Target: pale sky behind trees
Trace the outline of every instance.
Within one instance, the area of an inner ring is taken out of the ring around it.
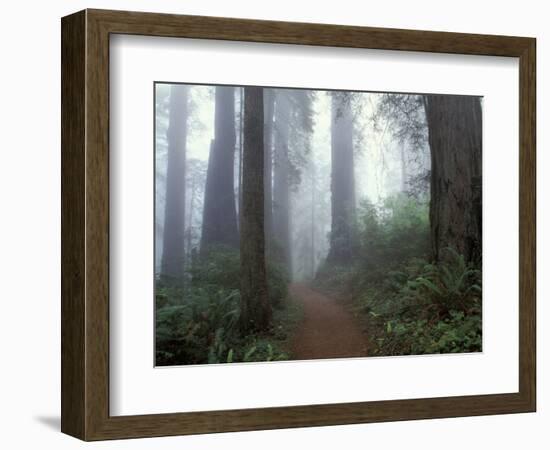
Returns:
[[[387,119],[379,118],[375,127],[372,118],[383,93],[354,93],[355,122],[354,126],[355,160],[355,184],[357,205],[366,199],[375,204],[381,204],[387,197],[400,191],[401,187],[401,146],[405,145],[405,150],[407,155],[408,177],[429,169],[429,149],[426,141],[424,148],[418,148],[411,152],[411,147],[395,138]],[[186,159],[203,161],[206,167],[208,162],[210,143],[214,136],[214,117],[215,107],[214,92],[215,86],[190,85],[189,94],[190,101]],[[311,153],[317,167],[330,167],[331,159],[331,101],[327,91],[316,91],[314,103],[313,131],[311,135]],[[164,215],[163,182],[166,170],[166,136],[167,114],[162,114],[157,109],[156,120],[156,224],[162,224]],[[318,211],[317,220],[327,220],[321,227],[327,230],[327,235],[320,238],[319,247],[323,257],[328,250],[328,232],[330,232],[330,211]],[[330,206],[330,169],[326,175],[317,181],[325,185],[316,187],[327,196],[327,202]],[[156,99],[169,98],[170,84],[156,84]],[[237,148],[239,145],[240,89],[236,89],[235,99],[237,136]],[[305,182],[303,176],[300,184],[293,189],[294,202],[307,204],[307,197],[302,203],[299,197]],[[156,261],[160,259],[159,237],[157,232]],[[238,153],[235,157],[236,165],[235,176],[238,172]],[[196,214],[195,220],[200,220],[200,214]]]

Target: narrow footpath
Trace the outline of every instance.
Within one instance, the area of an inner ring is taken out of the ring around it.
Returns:
[[[339,303],[335,300],[312,289],[304,284],[294,283],[289,286],[290,292],[294,299],[303,305],[304,315],[304,320],[294,337],[291,347],[293,359],[314,359],[356,357],[366,356],[367,343],[365,334],[361,330],[353,316]]]

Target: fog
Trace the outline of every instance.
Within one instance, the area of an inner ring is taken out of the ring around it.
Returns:
[[[205,86],[158,83],[155,98],[155,244],[156,365],[220,363],[439,353],[476,352],[482,350],[481,286],[482,238],[482,98],[439,94],[383,93],[227,86]]]
[[[277,158],[277,142],[285,138],[288,152],[288,205],[281,204],[268,192],[273,201],[272,212],[275,217],[284,207],[288,216],[290,276],[294,280],[307,280],[313,278],[329,252],[332,223],[331,211],[332,141],[331,121],[342,112],[333,110],[334,98],[341,94],[343,106],[350,109],[352,124],[354,209],[361,213],[361,205],[368,201],[383,212],[386,199],[401,193],[428,200],[428,183],[422,183],[430,169],[430,157],[424,113],[414,110],[416,129],[412,133],[404,123],[410,116],[403,115],[391,98],[401,96],[394,94],[359,92],[337,93],[319,90],[301,91],[302,97],[297,97],[298,90],[284,89],[270,89],[274,96],[273,131],[270,185],[272,193],[280,165]],[[200,251],[205,190],[211,145],[215,136],[215,86],[189,85],[185,166],[185,252],[188,258]],[[155,121],[155,266],[158,274],[161,263],[166,191],[170,84],[156,84]],[[242,88],[236,87],[234,91],[235,131],[234,175],[235,209],[239,212],[242,141]],[[405,101],[415,101],[414,96],[409,96]],[[277,230],[271,229],[274,237]]]

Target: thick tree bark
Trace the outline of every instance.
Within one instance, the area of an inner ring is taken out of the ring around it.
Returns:
[[[264,107],[265,115],[264,119],[265,123],[264,128],[264,218],[266,241],[266,245],[268,245],[273,232],[273,210],[272,187],[273,179],[272,175],[273,169],[273,148],[274,110],[275,94],[273,90],[269,89],[264,89]]]
[[[349,263],[353,256],[355,209],[354,157],[353,152],[353,124],[350,98],[342,95],[333,95],[332,100],[331,145],[331,200],[332,226],[330,238],[330,249],[327,259],[330,263],[341,264]]]
[[[238,150],[239,154],[238,182],[237,207],[237,217],[239,218],[241,213],[242,207],[242,161],[243,147],[244,115],[244,88],[240,88],[239,92],[240,97],[239,130],[239,146]],[[240,224],[240,220],[238,218],[237,223]]]
[[[311,250],[310,248],[311,280],[315,279],[315,256],[316,252],[315,247],[315,226],[316,222],[315,217],[316,212],[315,209],[315,204],[316,200],[315,198],[316,178],[315,167],[315,163],[312,159],[310,166],[311,193],[311,221],[310,225],[311,229]]]
[[[212,142],[210,151],[206,182],[201,241],[201,251],[204,255],[212,245],[220,245],[237,248],[239,239],[237,223],[234,183],[234,164],[236,139],[235,124],[235,100],[233,87],[217,86],[215,97],[215,138]]]
[[[482,233],[481,184],[482,146],[482,117],[481,102],[478,97],[442,95],[429,95],[424,98],[424,102],[429,133],[429,142],[431,154],[431,187],[430,220],[432,251],[432,257],[436,262],[444,258],[444,249],[450,247],[464,256],[467,261],[479,263],[481,259]]]
[[[162,257],[161,264],[161,276],[166,282],[182,283],[185,255],[184,251],[185,215],[185,178],[187,129],[188,107],[188,87],[183,85],[172,85],[170,93],[169,126],[167,131],[168,153],[166,183],[166,194]]]
[[[289,143],[290,129],[290,107],[288,99],[279,94],[276,99],[275,106],[275,123],[277,127],[274,136],[274,159],[273,182],[273,234],[276,246],[276,257],[283,263],[286,268],[288,273],[292,274],[292,267],[290,243],[290,186],[291,182],[290,177]]]
[[[241,304],[240,327],[243,332],[268,329],[271,318],[271,308],[268,296],[265,255],[264,214],[264,150],[263,89],[255,87],[245,87],[244,119],[243,175],[242,190],[242,208],[240,232],[241,236],[240,244],[241,258]]]

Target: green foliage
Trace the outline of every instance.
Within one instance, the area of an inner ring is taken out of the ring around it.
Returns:
[[[377,206],[367,200],[362,202],[357,212],[358,222],[355,232],[357,245],[356,252],[354,259],[350,264],[339,266],[325,262],[318,270],[315,283],[318,288],[326,290],[333,289],[341,291],[351,290],[356,293],[367,291],[372,284],[383,283],[387,282],[388,273],[396,270],[402,265],[414,257],[427,258],[429,251],[429,231],[428,202],[424,199],[416,199],[401,193],[389,198],[381,205]]]
[[[277,308],[280,308],[283,304],[283,300],[287,297],[289,278],[287,271],[279,264],[271,262],[267,262],[267,269],[268,293],[272,305]]]
[[[190,269],[193,285],[216,290],[222,289],[229,290],[238,290],[240,287],[240,256],[238,251],[228,247],[222,246],[213,246],[208,249],[207,254],[197,257]]]
[[[458,309],[469,312],[477,310],[481,295],[481,271],[466,263],[463,256],[450,248],[445,249],[448,257],[438,265],[426,264],[421,274],[413,280],[408,281],[403,289],[402,294],[407,296],[426,299],[439,307],[440,312],[447,313],[454,309]]]
[[[240,290],[240,255],[238,251],[227,247],[217,246],[209,249],[207,256],[197,259],[191,268],[192,284],[215,291],[220,289],[231,290]],[[272,305],[278,306],[287,295],[288,278],[287,274],[280,264],[273,262],[268,262],[266,267],[267,273],[269,295]]]
[[[209,251],[207,256],[194,262],[190,272],[190,282],[185,287],[165,284],[158,280],[156,286],[156,365],[173,365],[238,362],[247,361],[273,361],[289,358],[279,343],[282,326],[278,326],[262,335],[241,335],[238,328],[240,294],[239,289],[240,260],[238,252],[225,248],[216,248]],[[268,281],[270,288],[270,298],[276,308],[281,311],[278,315],[286,313],[287,280],[284,272],[272,263],[268,268]]]
[[[260,339],[255,339],[248,345],[243,353],[242,362],[257,362],[268,361],[266,362],[285,360],[289,360],[289,355],[283,351],[276,343],[264,338],[258,338]]]
[[[232,341],[237,335],[237,323],[239,311],[238,305],[239,297],[238,291],[225,291],[221,290],[216,294],[210,293],[205,289],[188,289],[184,292],[179,292],[176,296],[168,297],[167,304],[156,309],[156,356],[158,365],[175,364],[191,364],[205,362],[205,358],[209,360],[218,359],[228,351],[226,343]],[[159,296],[164,297],[174,293],[173,289],[168,294],[162,289],[157,294],[157,306]]]
[[[280,337],[272,330],[263,335],[254,335],[240,336],[237,324],[239,315],[239,291],[221,291],[216,295],[209,294],[207,290],[199,289],[191,289],[184,292],[181,299],[171,298],[169,304],[158,308],[156,314],[156,365],[173,365],[283,360],[289,358],[277,341]],[[157,296],[164,297],[165,293],[161,291]]]
[[[430,322],[426,319],[396,319],[385,322],[385,333],[380,333],[376,339],[376,343],[373,347],[374,354],[393,355],[470,352],[476,352],[481,350],[481,316],[477,314],[466,316],[460,311],[451,311],[449,317],[435,322]]]
[[[358,309],[366,314],[367,326],[374,337],[370,350],[371,354],[382,355],[469,352],[481,351],[481,274],[479,270],[465,263],[463,256],[448,248],[449,257],[435,266],[417,259],[402,267],[402,271],[390,272],[383,287],[366,291],[356,302]]]
[[[465,261],[463,256],[452,249],[444,249],[444,259],[437,264],[429,264],[429,218],[427,201],[400,194],[389,198],[380,206],[364,201],[358,211],[358,223],[357,236],[359,249],[352,264],[342,267],[323,265],[317,276],[317,286],[324,289],[332,285],[351,293],[355,309],[363,321],[370,337],[369,354],[382,356],[393,355],[464,352],[481,351],[481,271]]]
[[[359,263],[360,267],[359,272],[367,277],[369,282],[376,281],[381,281],[385,278],[388,271],[398,267],[412,257],[427,257],[429,250],[429,230],[428,207],[427,201],[414,199],[402,193],[387,199],[382,206],[376,206],[367,201],[363,202],[359,211],[359,238],[360,248]]]

